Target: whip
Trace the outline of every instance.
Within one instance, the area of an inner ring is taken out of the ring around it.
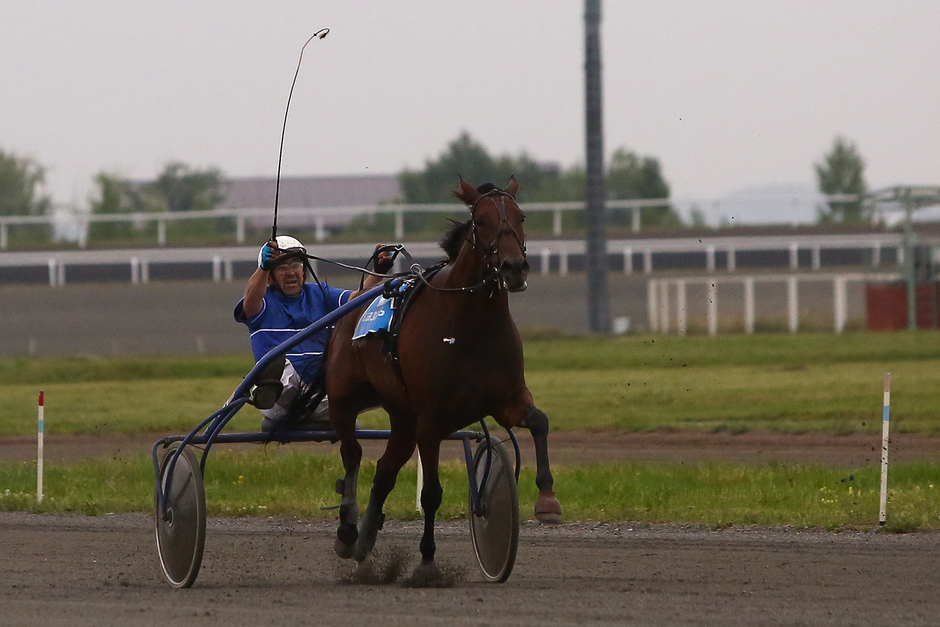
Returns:
[[[293,79],[290,90],[285,111],[280,142],[276,180],[275,198],[274,205],[274,215],[271,240],[276,240],[277,234],[277,216],[279,200],[279,189],[284,141],[287,121],[290,104],[293,92],[301,66],[304,51],[307,45],[316,38],[323,39],[330,32],[330,28],[323,28],[314,33],[305,43],[302,47]]]

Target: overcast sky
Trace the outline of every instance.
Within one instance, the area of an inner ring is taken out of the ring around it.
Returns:
[[[0,30],[0,149],[34,159],[47,168],[48,190],[57,201],[86,205],[94,174],[103,170],[138,179],[151,178],[173,159],[199,167],[217,166],[228,176],[274,176],[284,108],[300,48],[313,31],[329,26],[331,35],[308,45],[291,107],[283,161],[285,175],[395,173],[405,167],[419,169],[465,129],[494,155],[526,151],[531,157],[568,166],[584,160],[583,2],[579,0],[344,0],[324,1],[94,0],[79,2],[33,0],[3,3]],[[839,133],[855,142],[866,161],[870,188],[902,183],[940,184],[940,2],[929,0],[727,0],[604,1],[603,8],[605,147],[608,155],[619,145],[658,158],[675,197],[706,199],[765,184],[815,184],[813,170]]]

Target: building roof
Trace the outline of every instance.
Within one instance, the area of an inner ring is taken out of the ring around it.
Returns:
[[[348,175],[344,176],[294,176],[281,178],[278,203],[280,208],[321,208],[368,205],[375,205],[384,201],[400,201],[402,195],[397,175]],[[251,178],[227,178],[222,181],[220,190],[225,199],[219,207],[233,209],[273,207],[275,198],[275,178],[263,177]]]

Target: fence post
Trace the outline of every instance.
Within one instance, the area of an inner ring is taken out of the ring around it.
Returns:
[[[400,241],[404,239],[404,229],[403,210],[399,208],[395,212],[395,237],[396,241]]]
[[[714,245],[710,244],[706,246],[706,271],[709,273],[713,273],[715,270],[715,263],[716,251]]]
[[[798,330],[798,280],[796,276],[790,276],[787,281],[788,322],[788,329],[791,334],[795,334]]]
[[[161,219],[157,221],[158,241],[158,245],[162,247],[166,245],[166,221]]]
[[[8,226],[6,222],[0,222],[0,250],[6,250],[8,246]]]
[[[624,274],[633,274],[633,251],[632,247],[625,247],[623,251],[624,261]]]
[[[679,279],[676,283],[676,287],[677,293],[676,298],[677,320],[677,331],[680,336],[685,336],[687,332],[687,285],[685,279]]]
[[[790,270],[797,270],[799,266],[798,265],[798,243],[790,243],[789,254]]]
[[[662,334],[668,334],[670,327],[670,317],[669,282],[664,281],[660,285],[659,295],[660,299],[659,316],[660,330]]]
[[[654,279],[647,282],[647,298],[649,325],[650,333],[657,333],[659,329],[658,318],[658,294],[657,294],[659,281]]]
[[[736,255],[735,250],[732,246],[727,249],[727,268],[728,272],[736,272]]]
[[[646,249],[643,254],[644,274],[651,274],[652,270],[652,252],[650,249]]]
[[[749,335],[755,333],[755,306],[754,277],[746,277],[744,281],[744,319],[745,333]]]
[[[717,301],[717,282],[708,279],[707,284],[707,314],[708,336],[717,336],[718,326]]]
[[[236,244],[244,244],[245,240],[245,219],[243,215],[238,215],[236,219]]]
[[[130,260],[131,284],[139,284],[140,280],[140,263],[138,257],[131,257]]]
[[[815,272],[819,270],[821,265],[821,252],[819,246],[814,246],[812,249],[812,268]]]
[[[880,242],[875,242],[872,247],[872,267],[878,267],[880,264],[881,250],[881,246]]]
[[[838,276],[834,278],[833,286],[834,296],[834,329],[835,333],[842,333],[845,329],[847,318],[847,281],[845,276]]]
[[[48,267],[49,283],[50,287],[56,287],[57,283],[57,276],[56,261],[54,258],[50,258],[47,263]]]
[[[634,206],[631,211],[632,225],[632,233],[638,233],[641,229],[641,211],[639,206]]]
[[[553,210],[553,235],[559,238],[562,234],[562,211],[560,207],[555,207]]]
[[[220,282],[221,280],[222,260],[220,256],[216,255],[212,257],[212,278],[213,282]]]
[[[550,270],[550,248],[542,248],[540,258],[541,258],[540,269],[540,274],[544,275],[548,275]]]

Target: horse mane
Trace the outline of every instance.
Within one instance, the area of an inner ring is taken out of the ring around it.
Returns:
[[[456,260],[463,242],[466,238],[468,232],[471,226],[471,219],[464,222],[450,219],[451,226],[439,242],[439,246],[444,250],[447,255],[447,262],[450,263]]]
[[[466,238],[466,234],[471,226],[471,221],[460,222],[455,220],[450,220],[451,226],[439,242],[439,246],[447,253],[447,262],[453,262],[458,256],[462,243]],[[482,195],[495,191],[502,191],[497,186],[490,182],[486,182],[476,188],[477,198]],[[468,206],[472,206],[475,200],[461,190],[453,190],[452,195],[463,202]]]

